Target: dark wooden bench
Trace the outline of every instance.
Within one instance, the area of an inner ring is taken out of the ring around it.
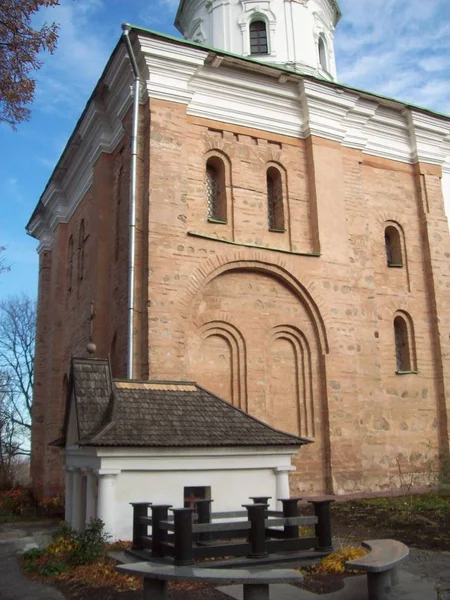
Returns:
[[[141,575],[144,579],[144,600],[168,600],[168,581],[185,581],[225,585],[232,584],[242,584],[244,591],[244,600],[269,600],[269,584],[280,583],[299,583],[303,581],[303,574],[292,569],[266,569],[259,571],[239,569],[198,568],[185,566],[163,565],[156,563],[141,562],[132,564],[118,565],[117,570],[128,575]]]
[[[407,546],[396,540],[387,539],[385,540],[370,540],[362,542],[362,546],[370,552],[366,556],[346,562],[345,565],[348,569],[357,570],[363,570],[367,572],[368,590],[368,596],[369,600],[389,600],[391,597],[392,588],[398,584],[398,568],[400,564],[406,560],[409,554],[409,550]]]

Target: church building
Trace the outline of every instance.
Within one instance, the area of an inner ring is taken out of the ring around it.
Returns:
[[[400,473],[414,473],[417,486],[431,480],[430,459],[440,460],[449,453],[450,363],[450,237],[444,209],[444,188],[450,186],[450,117],[340,84],[334,55],[334,32],[342,16],[336,0],[181,0],[175,22],[184,40],[127,24],[28,223],[27,232],[39,240],[40,269],[32,441],[32,479],[48,493],[64,485],[64,467],[85,469],[70,486],[99,486],[100,477],[139,469],[132,432],[123,437],[119,428],[132,411],[136,422],[158,401],[160,419],[171,420],[168,391],[179,393],[178,403],[190,397],[200,419],[209,397],[217,409],[208,422],[208,431],[215,428],[214,414],[239,421],[234,449],[244,442],[246,426],[263,454],[284,456],[270,461],[270,469],[282,469],[292,496],[388,491],[400,486]],[[121,454],[121,463],[110,470],[81,461],[97,443],[110,439],[109,456]],[[180,485],[207,486],[207,481],[180,481]],[[272,449],[264,450],[262,426]],[[256,469],[269,465],[258,455]],[[122,497],[123,502],[152,499]],[[153,446],[149,432],[144,445]],[[126,458],[119,446],[128,446]]]

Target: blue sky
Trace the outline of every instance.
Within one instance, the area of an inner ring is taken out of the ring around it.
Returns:
[[[0,246],[7,245],[6,258],[12,269],[0,277],[0,298],[23,291],[33,296],[37,293],[38,261],[36,250],[37,242],[25,234],[24,228],[104,66],[121,33],[121,23],[126,21],[166,33],[178,34],[172,25],[179,0],[61,0],[61,7],[41,12],[39,19],[55,20],[61,24],[58,50],[52,55],[43,55],[44,65],[37,75],[37,90],[31,121],[22,124],[15,133],[4,124],[0,125],[0,203],[1,207]],[[343,17],[336,31],[336,49],[339,80],[352,86],[394,97],[450,115],[450,0],[340,0]]]

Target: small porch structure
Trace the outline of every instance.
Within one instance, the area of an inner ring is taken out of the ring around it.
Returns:
[[[101,518],[113,539],[132,540],[133,503],[145,502],[150,498],[159,505],[169,504],[181,507],[201,498],[214,498],[214,511],[233,511],[235,506],[247,502],[251,495],[271,496],[270,509],[282,509],[277,499],[289,497],[289,472],[293,470],[291,458],[308,440],[279,431],[236,408],[195,383],[179,382],[113,380],[109,363],[107,359],[73,359],[68,394],[63,437],[53,443],[64,447],[66,476],[66,520],[75,530],[83,530],[90,518]]]

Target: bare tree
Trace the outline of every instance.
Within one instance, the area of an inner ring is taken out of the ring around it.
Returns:
[[[5,489],[9,489],[18,479],[18,475],[24,460],[28,461],[29,449],[29,433],[26,427],[18,425],[13,416],[15,412],[14,402],[11,402],[11,383],[7,374],[0,373],[0,490]]]
[[[6,264],[4,256],[2,256],[2,255],[6,249],[6,247],[4,246],[0,246],[0,274],[2,274],[2,273],[10,270],[10,267]]]
[[[10,297],[4,301],[0,302],[0,418],[3,434],[3,439],[15,456],[29,454],[29,441],[31,430],[31,419],[33,396],[34,358],[36,322],[36,302],[27,296],[23,295]]]

